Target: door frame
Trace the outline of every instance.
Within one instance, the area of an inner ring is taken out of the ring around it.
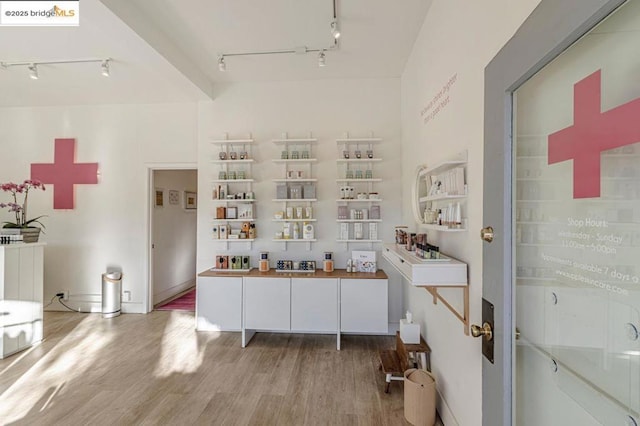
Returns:
[[[483,357],[483,426],[508,425],[513,424],[515,390],[513,386],[515,338],[514,292],[512,286],[512,268],[513,264],[512,241],[513,236],[512,223],[512,95],[515,90],[627,0],[543,0],[524,22],[512,38],[485,68],[484,169],[484,186],[483,219],[485,226],[492,226],[496,233],[492,243],[483,243],[483,297],[496,306],[494,322],[495,365]]]
[[[146,183],[147,205],[145,221],[145,264],[144,266],[146,295],[143,299],[143,312],[146,313],[153,311],[153,253],[152,249],[153,241],[153,219],[155,187],[154,182],[154,171],[169,170],[198,170],[198,163],[145,163],[146,171]]]

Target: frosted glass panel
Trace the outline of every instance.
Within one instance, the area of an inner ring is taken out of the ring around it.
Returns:
[[[516,351],[516,417],[518,425],[615,424],[640,424],[640,190],[640,21],[640,1],[630,1],[515,91],[514,154],[514,197],[516,324],[521,334]]]

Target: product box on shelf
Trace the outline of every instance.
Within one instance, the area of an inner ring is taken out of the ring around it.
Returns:
[[[352,251],[352,259],[355,266],[357,272],[369,272],[374,273],[377,271],[376,260],[376,251]]]

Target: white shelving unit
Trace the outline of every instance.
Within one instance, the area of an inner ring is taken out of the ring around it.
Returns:
[[[337,160],[338,177],[336,181],[339,197],[336,201],[339,212],[342,207],[347,209],[347,218],[337,218],[338,227],[338,236],[336,242],[345,244],[348,250],[349,243],[368,243],[372,248],[374,243],[381,243],[382,241],[379,237],[381,230],[378,224],[382,222],[380,218],[370,219],[371,212],[373,205],[380,213],[380,204],[382,200],[376,189],[376,185],[384,180],[375,176],[374,164],[382,162],[382,158],[376,157],[375,146],[382,142],[381,138],[372,137],[360,138],[350,138],[347,133],[345,138],[336,140],[339,152]],[[345,187],[352,187],[353,191],[347,191],[346,197],[341,189]],[[375,194],[376,198],[369,198],[371,194]],[[362,196],[366,193],[366,198],[357,198]],[[368,213],[365,220],[364,210]]]
[[[316,242],[315,236],[317,231],[313,222],[318,222],[314,215],[313,203],[317,202],[316,192],[318,179],[314,177],[313,165],[318,161],[314,156],[314,147],[317,143],[317,139],[310,133],[308,137],[296,138],[290,138],[285,132],[280,139],[272,139],[273,143],[282,148],[280,158],[272,159],[273,163],[282,165],[282,178],[271,179],[276,185],[276,197],[271,201],[281,204],[281,219],[276,219],[274,213],[272,222],[282,224],[283,238],[285,233],[285,227],[289,227],[289,238],[272,239],[273,242],[282,243],[283,250],[287,250],[287,243],[307,243],[307,250],[311,250],[311,243]],[[311,227],[314,238],[303,238],[305,227]],[[298,238],[293,240],[294,228],[298,228]],[[302,212],[302,217],[295,212]]]
[[[218,175],[211,180],[213,186],[212,195],[212,204],[214,208],[212,214],[213,232],[219,232],[221,225],[226,224],[229,234],[242,231],[237,227],[248,222],[255,230],[255,212],[251,203],[254,203],[253,194],[253,185],[255,181],[252,176],[252,166],[255,161],[251,148],[255,142],[250,133],[247,138],[230,139],[226,133],[222,139],[212,139],[211,143],[217,150],[212,163],[218,165]],[[252,243],[255,239],[246,234],[246,238],[219,238],[213,237],[214,242],[225,243],[225,250],[229,249],[230,243],[248,243],[250,248]],[[217,218],[217,209],[224,205],[225,216],[228,214],[228,209],[235,208],[238,214],[242,212],[249,213],[249,217]],[[241,194],[244,194],[241,198],[236,198]],[[228,198],[231,194],[235,198]],[[236,178],[239,174],[241,178]]]
[[[466,210],[467,206],[467,151],[460,153],[453,159],[439,163],[431,167],[421,166],[417,168],[412,192],[414,217],[420,228],[426,230],[432,230],[442,232],[466,232],[465,226],[467,214]],[[432,210],[435,221],[432,223],[424,212]],[[439,221],[437,217],[437,211],[441,212]]]

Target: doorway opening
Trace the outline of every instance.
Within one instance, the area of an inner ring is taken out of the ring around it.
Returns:
[[[161,166],[155,165],[148,168],[149,194],[150,205],[148,217],[148,277],[147,312],[157,309],[195,311],[196,257],[197,213],[197,170],[195,165],[169,165]]]

